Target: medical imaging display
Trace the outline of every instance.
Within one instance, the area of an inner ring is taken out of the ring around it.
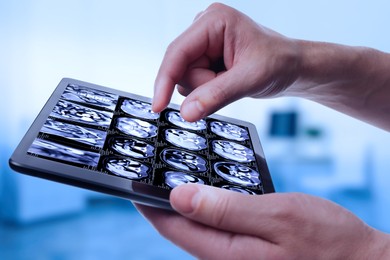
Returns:
[[[165,179],[165,183],[170,187],[173,188],[177,186],[182,184],[189,183],[205,184],[205,182],[201,179],[198,177],[197,177],[194,175],[183,172],[171,171],[167,171],[164,175]]]
[[[172,144],[178,147],[186,148],[190,150],[197,151],[202,150],[207,148],[207,144],[206,139],[194,133],[189,132],[189,131],[178,129],[169,129],[165,130],[165,139]]]
[[[104,174],[120,180],[130,180],[159,187],[168,190],[185,183],[193,183],[214,186],[233,191],[248,194],[264,194],[261,164],[258,160],[264,159],[256,154],[248,126],[215,119],[219,117],[208,117],[195,122],[188,122],[183,119],[178,110],[170,107],[159,113],[154,113],[151,108],[151,103],[133,95],[118,95],[83,85],[67,83],[65,88],[48,116],[43,123],[39,133],[27,151],[29,155],[55,161],[90,170],[95,174]]]
[[[223,137],[232,140],[240,141],[244,141],[249,139],[249,134],[247,130],[239,126],[224,122],[216,121],[210,123],[210,125],[211,131],[221,137]]]
[[[255,160],[254,153],[252,150],[240,144],[234,142],[223,140],[216,140],[212,142],[213,151],[219,155],[227,159],[229,159],[240,162],[250,162]]]

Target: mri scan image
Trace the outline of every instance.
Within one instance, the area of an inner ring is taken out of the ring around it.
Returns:
[[[120,137],[115,137],[111,142],[110,147],[114,150],[125,156],[130,156],[136,158],[145,158],[152,157],[154,154],[154,147],[151,145],[145,142],[139,140],[133,139],[124,138]]]
[[[201,179],[193,175],[182,172],[172,171],[168,171],[164,173],[165,181],[165,182],[169,187],[174,188],[179,185],[183,184],[190,183],[204,184],[204,181]]]
[[[62,122],[58,121],[48,118],[41,130],[41,132],[62,137],[82,143],[101,148],[103,147],[106,136],[106,132],[90,128]]]
[[[222,186],[221,187],[221,188],[237,192],[245,194],[254,195],[256,195],[256,193],[252,191],[245,188],[233,185],[224,185]]]
[[[137,119],[125,117],[119,117],[116,121],[116,128],[125,134],[141,138],[148,138],[155,137],[157,134],[157,130],[158,128],[154,125],[145,121],[144,121]]]
[[[212,142],[213,151],[222,157],[228,159],[240,162],[250,162],[255,160],[254,152],[250,149],[240,144],[234,142],[222,140],[217,140]]]
[[[189,131],[177,129],[168,129],[166,130],[165,131],[165,139],[172,144],[179,147],[188,149],[194,151],[198,151],[207,148],[207,144],[206,139],[194,133],[189,132]]]
[[[97,126],[109,127],[112,119],[113,113],[111,112],[102,111],[84,106],[74,103],[63,100],[59,100],[57,104],[54,108],[50,115],[50,116],[67,120],[71,120],[77,122],[85,123]]]
[[[119,158],[110,158],[112,159],[108,159],[105,163],[105,168],[110,172],[115,175],[133,180],[139,180],[148,177],[149,173],[149,167],[137,161],[129,159]]]
[[[190,122],[186,121],[183,119],[178,111],[169,111],[166,116],[168,121],[177,126],[180,127],[191,130],[202,130],[206,129],[206,124],[205,120],[202,119],[198,121],[194,122]]]
[[[122,111],[126,112],[128,114],[138,117],[146,119],[158,119],[160,115],[158,114],[160,113],[154,113],[151,108],[151,104],[137,100],[128,99],[124,99],[121,106]]]
[[[80,178],[99,178],[103,175],[115,184],[123,182],[128,183],[132,180],[141,182],[134,186],[151,185],[164,189],[167,193],[176,186],[187,183],[194,183],[213,186],[246,194],[260,194],[274,191],[269,184],[270,177],[256,133],[255,127],[250,123],[240,120],[232,120],[227,117],[212,115],[195,122],[187,122],[181,115],[176,106],[169,106],[160,113],[153,112],[151,102],[146,98],[131,94],[102,87],[65,78],[58,86],[32,129],[33,133],[23,151],[23,155],[28,154],[33,161],[37,156],[36,164],[46,166],[42,159],[57,162],[59,167],[64,164],[80,169],[85,168],[87,172],[95,171],[98,177],[86,174]]]
[[[162,152],[161,157],[163,161],[164,161],[171,166],[177,169],[182,170],[194,172],[203,172],[207,170],[207,164],[206,160],[199,156],[194,154],[179,150],[173,149],[164,149]]]
[[[249,134],[247,130],[243,128],[236,125],[224,122],[214,121],[210,123],[210,125],[211,131],[221,137],[237,141],[244,141],[249,139]]]
[[[65,161],[91,166],[96,166],[100,157],[99,153],[95,153],[83,150],[70,147],[53,142],[47,140],[41,139],[36,138],[33,143],[29,148],[28,152],[33,154],[52,158]]]
[[[215,173],[227,181],[234,184],[245,187],[255,187],[260,184],[259,173],[247,166],[232,162],[218,162],[214,164],[214,169]]]
[[[115,109],[118,98],[118,95],[117,95],[103,91],[98,90],[89,88],[75,84],[69,84],[62,95],[62,98],[67,100],[81,102],[90,104],[102,107],[105,107],[111,110]]]

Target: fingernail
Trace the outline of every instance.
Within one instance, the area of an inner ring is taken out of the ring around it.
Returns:
[[[197,206],[197,196],[199,191],[198,187],[195,186],[197,185],[188,185],[184,184],[179,186],[173,190],[172,189],[171,198],[171,203],[173,208],[177,211],[184,214],[189,214],[193,212]]]
[[[204,109],[202,105],[198,100],[194,100],[184,105],[181,110],[182,114],[186,115],[186,117],[190,119],[190,120],[194,118],[198,119],[199,118],[203,118],[204,116]]]

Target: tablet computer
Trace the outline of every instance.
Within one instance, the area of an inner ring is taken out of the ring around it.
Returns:
[[[73,79],[63,78],[25,135],[9,160],[11,168],[18,172],[117,196],[148,205],[172,210],[169,201],[169,193],[175,186],[187,183],[196,183],[253,195],[258,195],[274,192],[274,188],[255,126],[244,121],[217,115],[212,115],[196,122],[187,122],[180,116],[178,105],[171,105],[160,113],[154,113],[151,109],[151,99],[137,95]]]

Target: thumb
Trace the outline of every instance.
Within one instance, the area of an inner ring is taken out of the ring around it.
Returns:
[[[171,204],[175,211],[188,218],[214,228],[230,232],[250,235],[262,237],[265,240],[271,241],[275,239],[275,234],[279,234],[285,232],[284,225],[279,220],[280,218],[276,217],[278,212],[285,213],[284,206],[286,205],[285,196],[276,194],[258,195],[246,195],[239,193],[205,185],[193,184],[185,184],[179,186],[172,190],[170,197]]]
[[[218,76],[193,90],[186,98],[181,105],[181,114],[184,119],[191,122],[199,120],[215,112],[225,106],[247,95],[246,90],[245,75],[244,77],[239,68],[231,68],[231,69],[218,75]]]

